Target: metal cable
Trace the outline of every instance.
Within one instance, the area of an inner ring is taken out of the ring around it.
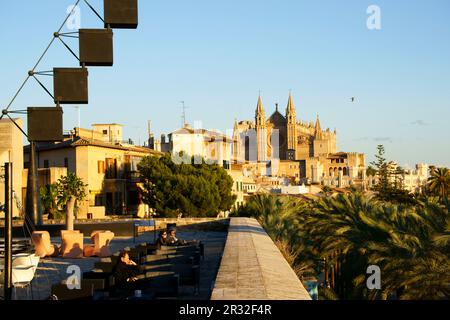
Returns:
[[[88,5],[88,6],[94,13],[102,22],[105,22],[103,18],[101,16],[90,3],[86,0],[83,1]]]
[[[29,73],[28,75],[13,97],[12,99],[7,106],[5,110],[8,111],[11,106],[26,84],[31,76]],[[48,51],[53,43],[55,39],[55,35],[53,37],[48,45],[42,54],[39,58],[34,66],[31,70],[31,73],[35,73],[34,72]],[[77,0],[71,11],[64,20],[57,32],[58,33],[62,30],[64,26],[70,17],[74,12],[75,9],[78,5],[81,0]],[[0,116],[0,120],[4,118],[4,113],[3,112]]]

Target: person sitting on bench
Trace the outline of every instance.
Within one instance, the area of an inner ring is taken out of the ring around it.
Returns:
[[[187,244],[188,243],[184,240],[181,240],[176,237],[176,229],[172,229],[170,230],[169,231],[169,235],[167,239],[167,245],[172,246],[182,246]]]
[[[156,245],[159,247],[157,248],[161,248],[161,246],[165,246],[168,245],[168,235],[166,230],[161,230],[163,231],[160,231],[158,239],[156,243]]]
[[[117,284],[121,284],[132,283],[138,281],[138,277],[141,273],[140,267],[132,260],[130,258],[128,252],[124,250],[120,253],[119,260],[114,270],[114,276]]]

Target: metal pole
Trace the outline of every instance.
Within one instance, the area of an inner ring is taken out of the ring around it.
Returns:
[[[77,123],[78,131],[81,127],[81,115],[80,106],[74,106],[74,107],[77,111]]]
[[[5,243],[4,256],[5,260],[4,265],[4,300],[12,300],[12,209],[12,205],[11,188],[13,179],[12,174],[12,163],[5,163],[5,231],[4,229]]]
[[[28,221],[29,221],[33,224],[30,229],[34,229],[35,225],[42,225],[42,217],[40,213],[39,191],[38,180],[37,175],[36,150],[36,146],[35,142],[30,142],[30,162],[28,173],[27,199],[26,208],[26,213],[29,217]]]

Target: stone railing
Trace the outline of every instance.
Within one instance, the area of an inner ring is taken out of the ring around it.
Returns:
[[[229,231],[221,263],[211,298],[213,300],[311,300],[310,296],[293,270],[269,236],[255,219],[241,218],[232,218],[230,222]]]

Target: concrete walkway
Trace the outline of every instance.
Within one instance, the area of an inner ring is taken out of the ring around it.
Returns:
[[[310,296],[295,273],[271,239],[255,219],[241,218],[233,218],[231,220],[225,248],[212,296],[212,300],[311,300]]]

